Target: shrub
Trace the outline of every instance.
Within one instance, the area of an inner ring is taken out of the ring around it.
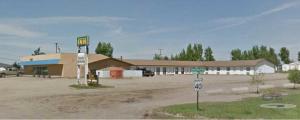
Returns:
[[[288,80],[292,83],[294,83],[294,90],[296,88],[296,84],[299,84],[300,82],[300,71],[298,70],[290,70],[288,76]]]

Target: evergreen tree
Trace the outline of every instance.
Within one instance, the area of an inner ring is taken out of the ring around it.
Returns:
[[[269,56],[267,57],[267,61],[268,60],[276,65],[279,65],[280,63],[280,62],[276,54],[274,49],[270,47],[269,50]]]
[[[186,51],[186,60],[194,60],[194,55],[193,57],[194,53],[192,52],[194,52],[192,48],[192,45],[190,44],[188,44]]]
[[[195,44],[194,43],[193,50],[194,55],[192,56],[194,56],[193,61],[203,61],[203,56],[202,58],[203,54],[203,51],[202,44]]]
[[[186,48],[181,51],[180,53],[173,55],[171,55],[169,59],[173,60],[190,61],[203,61],[203,49],[202,44],[188,44]],[[158,59],[158,56],[156,55],[154,55],[153,59]],[[163,58],[163,59],[167,57],[167,56],[161,58]]]
[[[209,47],[205,49],[205,56],[204,54],[205,58],[205,61],[215,61],[213,54],[213,52],[211,48]]]
[[[289,51],[286,47],[282,47],[280,50],[279,56],[280,56],[282,62],[286,64],[289,64],[290,62],[289,55]]]
[[[254,59],[256,59],[260,58],[259,54],[260,56],[260,51],[258,46],[253,46],[252,49],[252,53],[254,57]]]

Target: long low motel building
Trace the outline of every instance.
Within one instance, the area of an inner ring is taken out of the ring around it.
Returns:
[[[264,59],[259,59],[255,60],[250,60],[228,61],[182,61],[160,60],[123,60],[126,62],[135,65],[130,67],[132,68],[130,69],[139,69],[143,68],[151,71],[155,73],[155,75],[164,75],[185,74],[192,74],[192,68],[195,67],[204,67],[205,69],[204,75],[205,74],[210,74],[231,75],[252,75],[255,73],[275,73],[275,65]]]
[[[109,57],[99,54],[88,54],[89,62],[89,70],[91,71],[102,70],[111,67],[119,67],[125,70],[134,70],[140,68],[144,68],[152,71],[157,75],[163,75],[186,74],[192,74],[191,69],[194,67],[203,67],[206,69],[205,74],[235,75],[245,75],[249,74],[251,75],[256,72],[267,73],[275,73],[275,65],[263,59],[253,60],[229,61],[183,61],[161,60],[139,60],[117,59]],[[50,54],[29,56],[25,56],[21,57],[21,64],[24,69],[24,73],[30,75],[36,74],[40,74],[44,71],[48,71],[46,73],[52,76],[68,77],[75,78],[77,75],[77,66],[76,68],[77,60],[77,53],[63,53],[59,54]],[[82,76],[84,72],[83,66],[82,68],[81,74]]]

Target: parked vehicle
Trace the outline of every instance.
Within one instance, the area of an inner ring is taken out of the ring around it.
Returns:
[[[17,69],[18,68],[7,68],[6,70],[0,71],[0,78],[3,78],[9,75],[14,75],[18,77],[22,75],[24,73],[22,71]]]
[[[147,70],[144,68],[139,68],[136,70],[142,70],[144,78],[145,77],[150,77],[154,76],[154,72],[150,71],[151,70]]]

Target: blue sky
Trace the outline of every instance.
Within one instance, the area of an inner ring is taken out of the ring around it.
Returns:
[[[216,60],[226,60],[230,59],[230,51],[234,48],[248,49],[254,45],[265,45],[273,47],[278,52],[280,47],[286,47],[290,50],[292,59],[296,59],[297,51],[300,51],[300,1],[292,0],[195,0],[0,0],[0,62],[11,63],[23,55],[30,55],[34,49],[40,46],[43,52],[50,53],[56,52],[54,43],[58,42],[63,52],[76,52],[76,36],[89,35],[91,40],[91,52],[94,52],[96,45],[99,41],[107,42],[111,42],[114,47],[114,57],[118,57],[122,56],[126,59],[152,59],[154,53],[159,53],[158,49],[162,47],[164,56],[177,53],[189,43],[202,43],[205,47],[209,46],[213,49]]]

